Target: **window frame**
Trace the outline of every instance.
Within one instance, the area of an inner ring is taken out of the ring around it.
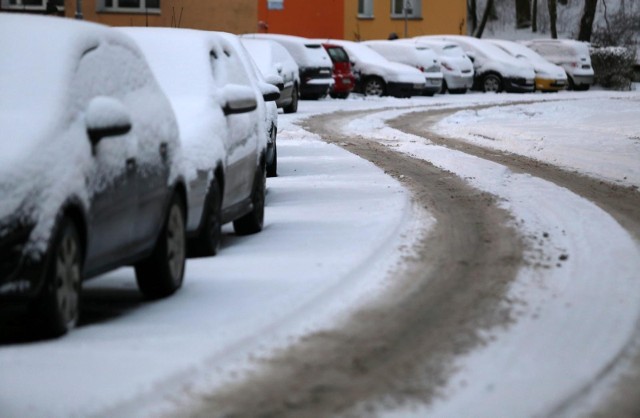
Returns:
[[[374,0],[359,0],[358,3],[357,8],[358,6],[357,14],[358,18],[370,19],[374,18],[374,12],[373,14],[374,9],[373,4]]]
[[[398,2],[402,2],[404,8],[407,2],[411,3],[412,9],[411,13],[407,13],[407,19],[422,19],[422,0],[390,0],[390,17],[393,19],[404,19],[405,17],[404,12],[399,13],[395,13],[395,9]]]
[[[11,10],[18,11],[22,10],[31,11],[46,11],[46,6],[47,0],[40,0],[41,5],[24,5],[22,0],[15,0],[17,4],[11,4],[9,0],[2,0],[1,4],[3,10]],[[63,0],[57,0],[56,3],[59,12],[63,12],[65,9]]]
[[[110,0],[114,6],[106,6],[107,0],[98,0],[98,12],[105,12],[128,13],[142,13],[161,14],[161,0],[150,0],[158,2],[158,7],[147,7],[146,5],[148,0],[136,0],[140,3],[139,7],[123,7],[119,5],[121,0]],[[122,0],[125,1],[132,1],[130,0]]]

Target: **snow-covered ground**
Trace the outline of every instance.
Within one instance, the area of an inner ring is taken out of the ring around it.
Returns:
[[[265,231],[253,236],[236,237],[227,228],[220,256],[188,261],[184,288],[171,298],[153,303],[139,303],[133,271],[121,269],[86,283],[87,295],[116,310],[110,318],[89,323],[59,340],[0,346],[0,413],[3,417],[152,416],[182,402],[185,394],[213,388],[252,366],[251,358],[287,344],[305,333],[328,325],[380,292],[391,278],[384,276],[402,256],[399,248],[415,239],[414,231],[429,229],[431,216],[412,207],[409,193],[376,167],[304,131],[294,123],[313,114],[343,110],[381,109],[342,128],[347,132],[394,144],[395,149],[428,160],[467,179],[472,186],[500,196],[524,236],[549,236],[544,246],[533,245],[527,256],[549,261],[545,272],[524,266],[510,292],[513,300],[522,301],[516,324],[506,330],[492,330],[485,347],[459,360],[458,373],[450,382],[446,397],[426,410],[400,410],[389,415],[464,416],[473,406],[474,416],[527,416],[547,413],[538,400],[561,400],[594,376],[626,345],[639,319],[640,247],[610,216],[595,205],[562,188],[526,174],[514,174],[505,167],[438,146],[387,127],[383,120],[424,108],[462,107],[478,104],[502,104],[531,99],[541,103],[460,112],[441,122],[439,130],[476,142],[526,155],[621,184],[640,186],[640,92],[619,93],[592,91],[584,93],[517,95],[476,94],[409,99],[355,99],[301,102],[299,114],[279,116],[279,178],[269,179]],[[570,256],[557,267],[556,262],[563,253]]]

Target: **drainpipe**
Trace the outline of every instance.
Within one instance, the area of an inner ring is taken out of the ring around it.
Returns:
[[[82,7],[82,0],[76,0],[76,8],[75,19],[79,20],[83,20]]]

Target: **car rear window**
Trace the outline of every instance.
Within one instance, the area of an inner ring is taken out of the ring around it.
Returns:
[[[337,47],[328,47],[327,50],[333,62],[349,62],[349,58],[346,52],[343,48]]]

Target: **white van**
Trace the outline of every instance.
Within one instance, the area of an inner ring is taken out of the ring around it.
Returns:
[[[535,39],[528,41],[523,41],[522,43],[535,51],[549,61],[564,68],[568,76],[569,88],[576,90],[588,90],[594,81],[594,71],[591,65],[591,62],[588,43],[574,40],[564,39]]]
[[[285,47],[296,62],[299,68],[300,88],[300,92],[301,98],[316,100],[326,96],[334,82],[332,74],[332,62],[328,54],[320,42],[301,37],[288,35],[256,33],[241,35],[242,38],[266,39],[274,41]]]
[[[444,79],[441,92],[443,93],[447,91],[453,94],[463,94],[473,87],[474,73],[473,64],[461,47],[452,42],[437,40],[431,38],[421,37],[416,37],[411,40],[418,42],[431,48],[438,54]]]
[[[373,96],[380,96],[409,97],[422,94],[425,87],[425,78],[422,72],[411,66],[390,61],[367,46],[360,43],[344,40],[326,39],[321,42],[339,45],[343,47],[351,59],[353,72],[357,74],[357,83],[356,90],[366,95]]]
[[[422,93],[430,97],[440,91],[442,87],[443,77],[437,53],[424,44],[420,44],[415,41],[411,42],[396,40],[376,40],[370,41],[362,42],[392,62],[396,62],[412,66],[423,72],[426,82],[425,88]]]

